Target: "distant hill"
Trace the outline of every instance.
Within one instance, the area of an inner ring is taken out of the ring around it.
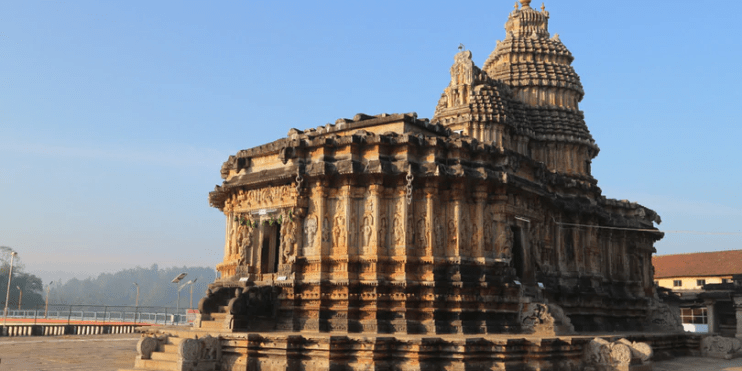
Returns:
[[[175,267],[160,269],[156,263],[148,268],[139,267],[131,269],[127,269],[114,273],[103,273],[94,278],[93,277],[82,280],[74,278],[63,283],[53,282],[51,286],[49,302],[55,304],[77,304],[123,306],[134,306],[136,299],[136,287],[134,283],[138,284],[140,292],[139,306],[157,306],[176,307],[177,290],[176,285],[170,282],[181,273],[187,273],[186,277],[182,280],[179,286],[191,280],[197,279],[193,286],[193,306],[197,308],[197,303],[204,295],[208,284],[215,280],[215,269],[208,267]],[[181,300],[179,308],[188,308],[190,304],[190,286],[185,286],[180,293]],[[50,283],[44,282],[45,287]]]

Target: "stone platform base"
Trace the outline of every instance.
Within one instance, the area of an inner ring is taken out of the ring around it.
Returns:
[[[650,344],[658,357],[690,355],[692,349],[698,349],[700,337],[683,334],[592,334],[552,337],[539,337],[523,335],[489,335],[485,336],[451,335],[425,336],[404,335],[386,336],[362,336],[347,334],[307,333],[225,333],[178,329],[172,327],[148,328],[143,336],[157,339],[159,346],[153,346],[153,340],[148,340],[151,353],[138,356],[136,370],[152,369],[185,371],[196,370],[392,370],[559,370],[569,371],[586,370],[585,351],[587,344],[597,337],[611,341],[623,338]],[[219,351],[209,350],[214,338],[218,339]],[[628,368],[637,371],[652,370],[651,364],[636,368]]]

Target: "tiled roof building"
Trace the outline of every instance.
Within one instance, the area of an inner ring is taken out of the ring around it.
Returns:
[[[653,256],[652,261],[654,268],[654,279],[657,285],[671,290],[679,296],[680,300],[681,318],[686,331],[718,333],[730,336],[737,333],[736,309],[733,298],[735,290],[733,282],[733,276],[742,274],[742,250],[723,251]]]

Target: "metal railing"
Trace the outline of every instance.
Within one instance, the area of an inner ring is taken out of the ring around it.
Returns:
[[[16,322],[20,319],[26,323],[33,322],[33,324],[48,322],[64,323],[68,324],[75,323],[124,323],[147,324],[180,325],[187,325],[193,320],[187,317],[187,309],[182,309],[177,313],[175,308],[161,307],[107,306],[50,304],[47,311],[43,305],[30,309],[13,310],[9,308],[7,317],[9,323]]]

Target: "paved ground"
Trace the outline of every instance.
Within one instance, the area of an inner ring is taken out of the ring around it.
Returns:
[[[132,368],[136,354],[135,347],[140,335],[136,334],[122,334],[118,335],[63,336],[47,337],[0,337],[0,371],[57,371],[80,370],[113,371],[123,368]],[[653,363],[653,371],[742,371],[742,358],[727,361],[723,360],[707,358],[683,357],[667,361]]]
[[[742,371],[742,358],[738,358],[731,360],[723,360],[710,358],[680,357],[672,360],[654,363],[653,371]]]
[[[98,335],[80,336],[76,335],[60,336],[8,337],[0,337],[0,371],[55,371],[82,370],[113,371],[123,368],[132,368],[136,354],[135,346],[140,334],[118,334],[116,335]]]

